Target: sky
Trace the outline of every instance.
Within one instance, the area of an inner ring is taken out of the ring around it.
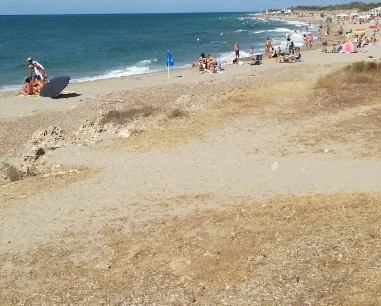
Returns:
[[[323,5],[348,3],[354,1],[332,0],[272,0],[267,1],[251,0],[155,0],[37,0],[33,1],[27,0],[0,0],[0,15],[5,15],[44,14],[90,14],[113,13],[170,13],[193,12],[260,12],[266,9],[281,8],[300,5]],[[363,1],[364,2],[376,2],[374,1]]]

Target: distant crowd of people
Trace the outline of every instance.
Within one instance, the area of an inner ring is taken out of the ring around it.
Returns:
[[[30,56],[27,60],[28,64],[29,75],[24,80],[24,84],[22,88],[17,94],[18,95],[39,95],[47,79],[47,73],[43,66],[32,58]]]

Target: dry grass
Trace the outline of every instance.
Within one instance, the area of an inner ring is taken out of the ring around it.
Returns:
[[[373,63],[355,63],[315,81],[308,80],[296,82],[292,81],[279,82],[275,84],[262,84],[254,86],[243,85],[221,93],[215,98],[215,102],[206,105],[202,110],[188,110],[186,115],[183,115],[182,110],[174,110],[175,114],[171,114],[159,120],[157,126],[145,130],[128,139],[118,140],[107,149],[117,150],[127,148],[132,151],[169,150],[178,144],[186,143],[204,136],[209,130],[225,124],[229,120],[242,116],[246,116],[254,113],[260,117],[286,121],[299,122],[318,116],[329,115],[362,106],[377,106],[381,101],[378,94],[378,81],[381,76],[381,70],[375,69]],[[298,142],[311,146],[317,145],[327,141],[342,142],[353,141],[357,134],[362,133],[367,137],[356,139],[365,146],[365,151],[358,154],[365,156],[377,156],[379,145],[377,129],[379,129],[379,115],[375,112],[370,112],[358,119],[338,116],[338,121],[323,125],[311,131],[307,130],[298,137]],[[360,122],[364,125],[358,130]]]
[[[319,105],[323,111],[332,111],[348,107],[353,107],[361,105],[370,105],[380,103],[381,99],[379,96],[379,83],[381,80],[381,66],[379,70],[378,64],[371,62],[355,62],[335,72],[321,78],[320,77],[316,83],[315,90],[316,99],[319,101]]]
[[[98,170],[80,166],[78,167],[65,167],[60,169],[57,175],[53,175],[45,177],[41,176],[28,177],[22,180],[14,181],[6,185],[0,186],[0,209],[5,208],[19,200],[28,198],[40,193],[48,191],[52,189],[62,188],[70,184],[79,182],[90,178],[98,173]]]
[[[172,110],[171,110],[167,117],[169,119],[176,119],[186,117],[188,116],[188,113],[186,111],[176,108]]]
[[[250,87],[245,86],[221,93],[215,96],[214,101],[202,108],[202,111],[196,110],[186,112],[179,110],[172,111],[166,118],[162,119],[156,127],[149,129],[143,131],[126,140],[122,139],[118,139],[112,146],[106,148],[116,150],[127,147],[132,151],[168,150],[178,145],[203,137],[208,131],[224,124],[229,120],[241,116],[246,116],[255,111],[262,110],[271,104],[273,100],[268,95],[263,95],[263,91],[268,89],[266,85]]]
[[[322,126],[307,133],[301,133],[299,136],[299,141],[311,146],[323,143],[348,143],[357,144],[352,148],[356,150],[355,155],[363,157],[381,157],[381,108],[376,108],[362,114],[357,114],[357,116],[353,118],[340,120],[333,124],[328,126]]]
[[[103,115],[102,119],[100,120],[100,124],[105,125],[103,124],[110,123],[111,123],[123,125],[132,121],[140,117],[144,117],[145,118],[153,116],[159,111],[159,109],[151,106],[141,106],[143,107],[120,110],[112,110]]]
[[[381,123],[380,110],[379,106],[381,102],[380,90],[378,84],[381,80],[381,69],[379,69],[378,64],[373,62],[356,62],[345,67],[338,71],[317,80],[315,87],[314,85],[313,103],[302,104],[297,111],[300,114],[308,114],[312,117],[317,116],[322,116],[324,122],[325,114],[330,115],[337,114],[336,121],[322,124],[310,131],[307,130],[300,134],[298,141],[310,146],[314,146],[320,144],[329,142],[340,143],[356,143],[357,150],[356,155],[366,157],[380,157],[381,148],[380,135]],[[368,107],[368,112],[361,111],[364,107]]]
[[[379,305],[381,301],[381,256],[381,233],[379,222],[381,215],[381,193],[363,194],[320,195],[308,197],[277,197],[265,203],[243,202],[226,211],[202,211],[181,217],[157,220],[131,234],[124,234],[124,223],[116,221],[102,229],[99,238],[105,247],[90,251],[85,245],[63,236],[60,246],[43,247],[25,254],[2,256],[1,260],[7,267],[0,288],[5,305],[17,304],[40,305],[40,304],[111,305],[309,305]]]
[[[14,166],[7,163],[4,163],[2,167],[4,169],[3,171],[5,176],[12,182],[18,181],[23,179],[23,173]]]

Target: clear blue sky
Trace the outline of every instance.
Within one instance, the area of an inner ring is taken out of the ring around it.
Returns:
[[[19,14],[65,14],[120,13],[153,13],[176,12],[250,12],[261,11],[272,8],[281,8],[300,5],[323,5],[348,3],[353,1],[333,0],[288,0],[259,1],[257,0],[161,0],[37,0],[33,1],[29,0],[0,0],[0,15]],[[362,1],[365,2],[378,2],[376,1]]]

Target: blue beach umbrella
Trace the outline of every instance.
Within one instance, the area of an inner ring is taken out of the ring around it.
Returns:
[[[45,97],[56,98],[61,92],[64,88],[66,88],[69,83],[70,80],[70,76],[57,76],[46,82],[42,88],[40,94],[41,97]]]
[[[174,61],[171,54],[169,50],[167,52],[167,59],[166,59],[168,71],[168,79],[169,77],[169,68],[170,66],[174,66]]]

